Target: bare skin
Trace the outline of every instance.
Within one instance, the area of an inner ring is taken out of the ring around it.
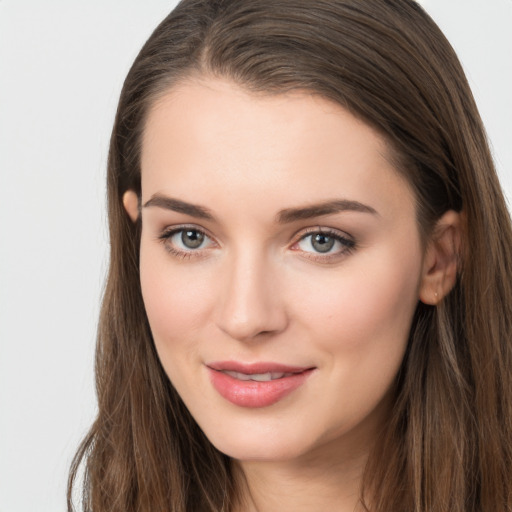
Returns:
[[[369,451],[389,411],[389,392],[404,355],[412,319],[418,300],[435,305],[454,285],[460,218],[454,211],[442,216],[433,239],[422,244],[416,220],[414,197],[409,185],[391,164],[385,141],[373,130],[334,103],[303,93],[256,97],[230,82],[204,77],[178,85],[154,104],[147,121],[142,150],[142,201],[130,190],[124,196],[125,208],[133,220],[142,215],[140,272],[144,301],[158,354],[172,383],[213,445],[231,457],[244,500],[237,512],[358,510],[362,473]],[[235,361],[241,365],[280,364],[307,369],[307,377],[298,388],[269,404],[256,397],[250,405],[222,395],[212,377],[224,372],[212,368],[218,361]]]

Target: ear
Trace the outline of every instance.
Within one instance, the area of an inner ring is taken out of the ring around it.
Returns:
[[[139,200],[138,196],[135,191],[131,190],[127,190],[123,195],[123,205],[127,213],[131,220],[135,223],[139,216]]]
[[[450,210],[443,215],[437,222],[427,246],[424,258],[422,276],[420,287],[419,299],[424,303],[430,305],[437,305],[451,290],[456,283],[461,243],[462,222],[460,213]]]

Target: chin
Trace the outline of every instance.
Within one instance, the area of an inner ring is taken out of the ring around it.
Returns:
[[[217,442],[210,441],[220,451],[233,459],[241,461],[272,461],[276,462],[294,459],[303,454],[304,450],[299,449],[299,447],[290,445],[284,442],[269,441],[264,439],[254,440],[249,441],[244,439],[238,440],[228,439]]]
[[[283,461],[297,458],[311,450],[315,443],[306,432],[291,427],[287,427],[282,424],[278,426],[260,425],[240,426],[236,428],[223,428],[215,431],[203,430],[210,441],[220,452],[234,459],[242,461]]]

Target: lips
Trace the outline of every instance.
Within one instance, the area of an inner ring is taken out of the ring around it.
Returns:
[[[232,361],[208,363],[207,367],[212,385],[222,397],[235,405],[242,407],[257,408],[269,406],[279,401],[300,387],[315,369],[311,367],[299,367],[283,365],[275,363],[266,363],[244,364]]]
[[[232,371],[226,370],[222,372],[232,377],[239,380],[246,381],[253,380],[251,381],[266,382],[291,376],[295,373],[273,372],[250,374],[243,373]]]

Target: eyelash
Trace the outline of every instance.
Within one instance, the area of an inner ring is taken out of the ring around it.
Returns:
[[[342,250],[335,253],[326,253],[302,251],[305,258],[315,261],[328,263],[335,259],[339,259],[352,253],[356,248],[356,242],[352,239],[343,235],[338,231],[326,228],[314,227],[306,230],[301,233],[299,238],[292,244],[291,249],[295,251],[299,250],[294,248],[309,237],[320,234],[333,239],[343,247]],[[172,256],[185,260],[202,256],[202,251],[200,248],[196,249],[182,250],[178,249],[169,243],[172,237],[187,230],[195,232],[212,241],[212,238],[203,230],[195,226],[184,225],[165,229],[158,237],[158,239]]]
[[[333,229],[318,227],[314,227],[306,230],[300,234],[300,238],[292,245],[292,250],[298,250],[293,248],[309,237],[320,234],[333,239],[343,247],[340,251],[333,253],[327,253],[323,254],[319,252],[309,252],[303,251],[304,257],[311,260],[326,263],[336,260],[349,255],[356,249],[356,242],[352,239],[338,231]]]
[[[170,239],[175,235],[187,231],[193,231],[201,235],[210,240],[212,239],[205,231],[194,226],[184,225],[165,229],[158,237],[158,238],[168,252],[175,257],[182,259],[189,259],[195,257],[199,257],[201,249],[193,250],[195,249],[183,250],[177,249],[170,244]]]

